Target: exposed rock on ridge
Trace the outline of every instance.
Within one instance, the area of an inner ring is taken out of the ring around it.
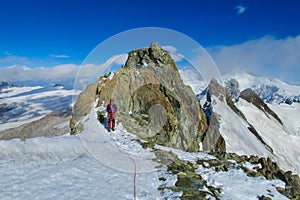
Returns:
[[[207,127],[207,122],[199,102],[191,88],[183,83],[177,68],[172,58],[158,43],[152,43],[150,47],[131,51],[124,66],[114,74],[112,79],[100,77],[94,90],[94,86],[90,86],[86,92],[79,97],[74,107],[71,127],[74,134],[78,129],[78,121],[88,111],[87,107],[91,105],[91,102],[98,98],[99,100],[99,107],[104,101],[106,105],[110,97],[114,97],[115,101],[118,106],[118,119],[128,131],[134,133],[147,140],[150,140],[156,143],[189,151],[197,151],[199,148],[199,144]],[[84,100],[84,95],[89,100]],[[85,105],[83,110],[80,105]]]
[[[250,103],[251,103],[257,107],[257,108],[261,110],[268,116],[268,114],[272,116],[281,124],[282,124],[282,122],[278,116],[277,115],[277,114],[272,111],[267,105],[253,90],[249,88],[241,92],[240,97],[244,99]]]

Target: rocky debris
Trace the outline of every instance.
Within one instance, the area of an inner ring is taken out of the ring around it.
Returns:
[[[159,144],[190,151],[197,151],[203,135],[207,128],[207,122],[199,101],[196,97],[191,88],[183,83],[177,68],[170,55],[157,43],[152,43],[150,47],[131,51],[124,66],[116,72],[112,78],[100,77],[96,85],[89,86],[87,90],[80,95],[73,109],[73,117],[71,125],[72,133],[78,133],[83,128],[77,125],[85,114],[89,112],[91,104],[95,99],[99,99],[98,107],[103,102],[108,103],[110,97],[114,97],[118,108],[118,120],[128,131],[133,133],[148,141],[153,141]]]
[[[255,177],[263,176],[267,179],[279,179],[286,184],[285,188],[276,188],[278,191],[290,199],[300,199],[300,180],[299,176],[294,174],[290,171],[286,171],[281,170],[277,163],[273,161],[269,158],[254,156],[240,156],[235,153],[228,153],[220,151],[211,151],[210,154],[216,157],[216,159],[208,160],[198,160],[197,163],[207,168],[212,168],[216,171],[228,171],[229,168],[239,166],[248,176]],[[241,165],[247,162],[257,165],[253,170]],[[233,159],[236,163],[232,162]]]
[[[257,198],[260,200],[272,200],[272,198],[264,196],[264,195],[260,196]]]
[[[70,132],[69,121],[71,117],[71,110],[61,110],[59,111],[54,111],[44,117],[40,119],[20,126],[15,128],[7,129],[9,130],[0,131],[0,140],[8,140],[16,138],[20,138],[22,140],[31,139],[29,138],[38,137],[52,137],[66,134]]]
[[[257,172],[258,173],[254,173],[254,176],[258,176],[261,175],[268,179],[274,179],[276,178],[281,180],[286,183],[286,184],[285,188],[277,188],[278,191],[289,198],[290,199],[300,199],[300,180],[299,176],[294,174],[290,171],[285,172],[279,168],[278,164],[277,163],[272,161],[270,158],[265,158],[263,157],[258,159],[258,161],[249,159],[249,163],[251,161],[252,164],[259,164],[262,166],[256,168]]]
[[[198,174],[194,171],[198,168],[197,164],[193,164],[193,163],[180,160],[177,156],[170,152],[165,151],[161,150],[155,150],[155,154],[157,158],[154,160],[160,160],[157,162],[167,163],[167,170],[176,175],[177,175],[177,180],[174,187],[163,187],[157,188],[160,190],[169,189],[175,192],[181,191],[184,194],[179,198],[183,200],[202,199],[206,199],[207,195],[213,197],[217,199],[222,189],[211,187],[213,186],[208,186],[206,181]],[[165,159],[168,158],[168,160]]]
[[[294,174],[290,171],[286,171],[281,170],[277,163],[273,161],[269,158],[254,156],[240,156],[234,153],[229,153],[217,151],[213,151],[209,153],[217,158],[216,159],[203,161],[198,161],[198,164],[202,164],[203,166],[207,166],[211,167],[213,166],[216,171],[227,171],[229,167],[235,165],[228,160],[235,160],[239,164],[243,164],[247,162],[258,165],[252,170],[246,167],[240,166],[243,171],[249,176],[256,177],[263,176],[267,179],[279,179],[286,184],[285,188],[277,188],[278,191],[290,199],[300,199],[300,180],[299,176]],[[208,165],[203,165],[204,162],[208,163]]]
[[[209,154],[214,156],[214,159],[200,159],[193,163],[186,161],[180,160],[174,153],[166,151],[160,150],[154,148],[154,152],[156,156],[155,161],[166,165],[168,170],[177,176],[177,180],[174,187],[160,187],[159,190],[169,189],[175,192],[181,191],[183,193],[180,199],[205,199],[209,196],[218,199],[219,195],[222,191],[222,188],[217,188],[207,185],[207,182],[200,175],[195,172],[199,165],[205,168],[213,169],[215,172],[228,171],[231,169],[242,169],[248,176],[255,177],[264,177],[267,179],[279,179],[286,184],[285,188],[275,188],[281,193],[290,199],[299,199],[300,185],[300,180],[298,175],[294,175],[289,171],[285,172],[279,168],[278,164],[269,158],[254,156],[238,155],[235,153],[228,153],[221,151],[212,150]],[[250,163],[255,166],[251,169],[246,167]],[[263,195],[258,197],[260,199],[269,199]],[[166,180],[160,179],[162,181]]]
[[[268,114],[272,116],[281,124],[282,124],[282,122],[275,112],[272,111],[267,105],[252,89],[249,88],[241,92],[240,97],[244,99],[250,103],[254,105],[259,109],[262,110],[268,117]]]

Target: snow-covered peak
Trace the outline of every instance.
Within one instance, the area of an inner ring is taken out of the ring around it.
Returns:
[[[237,80],[239,84],[239,90],[242,91],[248,88],[250,88],[256,92],[265,102],[270,103],[280,104],[281,103],[286,103],[290,104],[294,102],[300,102],[300,86],[294,85],[289,84],[278,79],[273,78],[259,77],[246,73],[238,73],[234,74],[228,74],[224,76],[224,80],[228,80],[233,79]]]
[[[239,83],[240,90],[243,90],[249,88],[256,88],[263,85],[277,86],[278,87],[280,92],[284,93],[287,95],[294,95],[295,93],[300,94],[300,86],[294,85],[292,85],[278,79],[274,78],[261,77],[257,76],[247,73],[236,73],[234,74],[228,74],[224,76],[223,76],[225,80],[234,79],[236,79]]]

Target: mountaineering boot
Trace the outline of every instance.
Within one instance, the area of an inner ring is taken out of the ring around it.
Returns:
[[[115,128],[112,128],[112,131],[115,131]]]

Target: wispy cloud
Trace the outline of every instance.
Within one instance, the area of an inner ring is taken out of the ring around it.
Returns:
[[[51,54],[50,56],[54,58],[69,58],[70,56],[63,54]]]
[[[244,43],[230,46],[222,46],[207,48],[208,51],[216,63],[222,73],[229,73],[239,71],[252,73],[257,75],[273,77],[279,78],[291,82],[295,82],[299,81],[300,67],[300,35],[281,39],[277,39],[271,36],[266,36],[259,39],[248,41]]]
[[[4,56],[6,57],[0,58],[0,63],[4,63],[9,65],[12,64],[19,64],[21,65],[30,64],[30,62],[28,58],[26,57],[19,56],[9,55]]]
[[[9,52],[9,51],[5,51],[3,52],[4,56],[11,56],[14,55]]]
[[[236,15],[240,15],[244,13],[248,8],[242,5],[239,5],[234,8],[237,9]]]

